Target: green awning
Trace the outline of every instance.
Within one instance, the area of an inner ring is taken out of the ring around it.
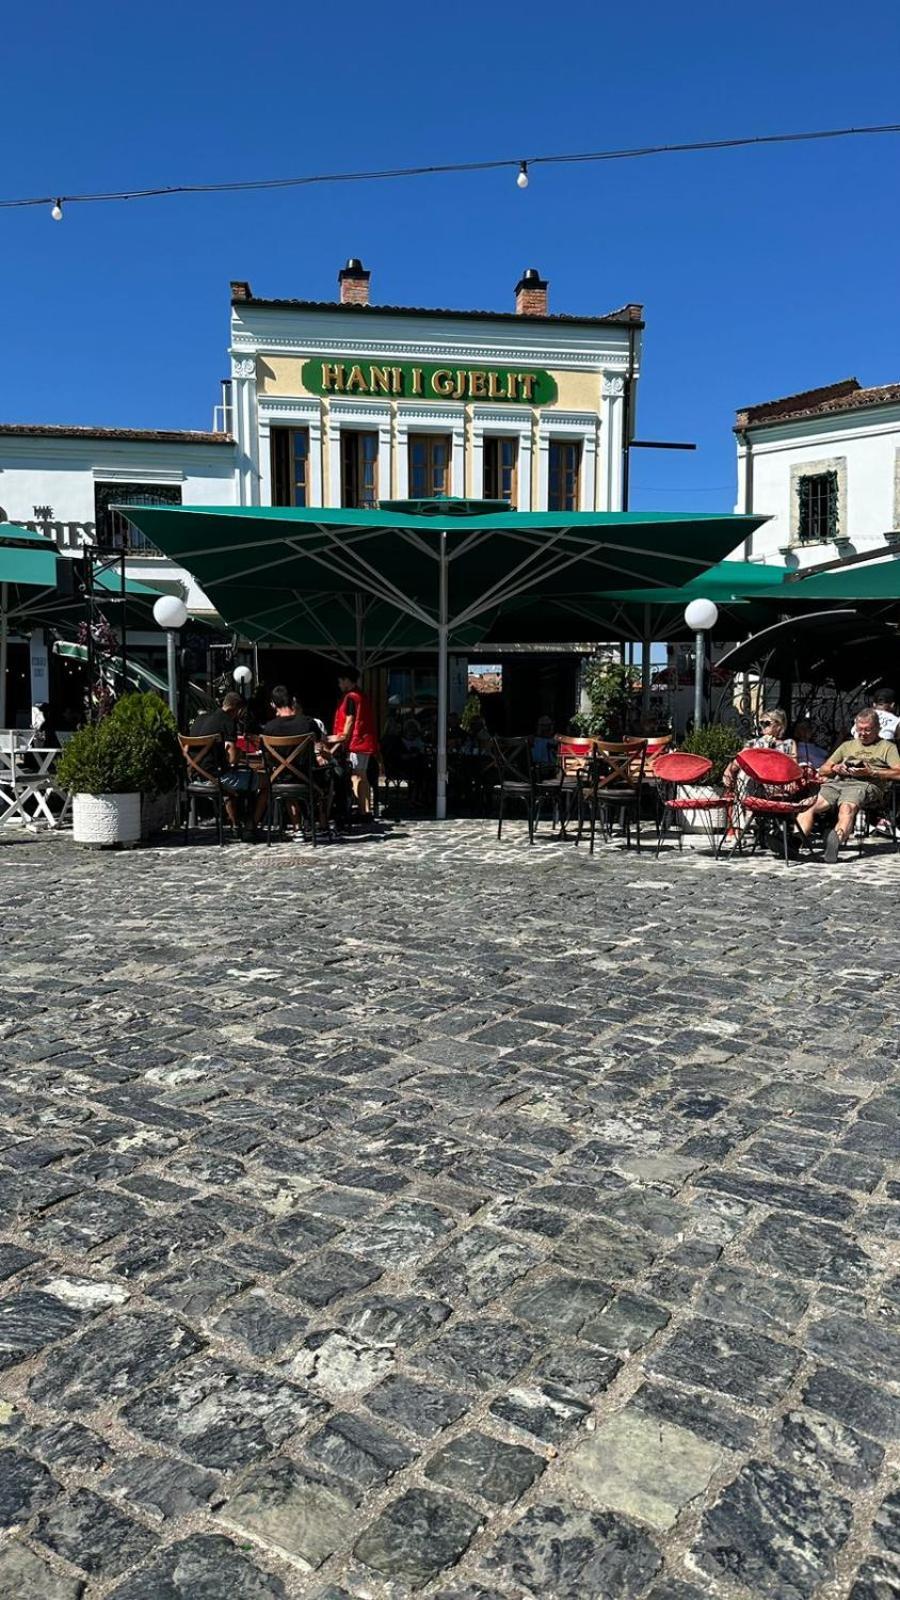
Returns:
[[[803,604],[813,601],[825,601],[835,605],[865,601],[880,602],[900,601],[900,556],[882,560],[857,563],[804,577],[800,575],[785,587],[783,598],[791,604]]]
[[[53,587],[56,582],[57,547],[49,537],[16,524],[2,523],[0,527],[0,583],[38,588]]]

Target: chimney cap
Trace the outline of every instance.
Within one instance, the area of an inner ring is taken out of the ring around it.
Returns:
[[[231,302],[248,301],[252,298],[252,290],[249,282],[244,280],[232,280],[230,283]]]
[[[540,274],[536,268],[531,267],[524,270],[516,288],[516,292],[522,289],[545,289],[549,286],[547,280],[542,279]]]
[[[338,275],[339,282],[348,279],[363,279],[367,280],[371,277],[371,273],[365,269],[359,258],[349,258],[345,267],[341,268]]]

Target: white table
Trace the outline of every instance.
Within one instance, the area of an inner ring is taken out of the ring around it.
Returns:
[[[29,746],[24,748],[15,741],[0,743],[0,827],[14,820],[33,829],[43,821],[49,828],[58,829],[70,821],[71,797],[57,786],[54,775],[60,752],[58,747]],[[49,801],[54,798],[63,802],[59,811],[52,810]]]

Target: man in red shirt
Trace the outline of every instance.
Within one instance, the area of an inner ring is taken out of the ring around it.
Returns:
[[[379,749],[374,715],[371,703],[359,686],[359,674],[350,668],[337,678],[342,697],[334,717],[333,734],[343,742],[349,754],[352,784],[360,816],[363,820],[371,818],[372,799],[369,772],[370,760],[378,755]]]

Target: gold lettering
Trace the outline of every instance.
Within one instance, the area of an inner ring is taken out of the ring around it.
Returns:
[[[452,372],[448,369],[435,369],[431,376],[430,382],[432,390],[437,394],[443,396],[452,395],[454,385]]]
[[[342,363],[334,363],[322,362],[322,389],[327,392],[332,389],[339,391],[344,391],[344,367]]]
[[[412,370],[412,382],[411,393],[415,396],[421,396],[423,392],[423,373],[421,367],[415,366]]]
[[[369,382],[371,393],[389,393],[389,379],[387,367],[369,366]]]
[[[391,367],[391,392],[399,396],[403,391],[403,378],[402,369],[398,366]]]
[[[536,380],[536,375],[532,373],[524,373],[520,375],[520,382],[522,390],[522,398],[527,401],[531,400],[533,396],[533,391]]]
[[[468,374],[468,391],[471,398],[483,398],[486,394],[486,386],[487,374],[481,370],[470,370]]]
[[[464,396],[466,392],[467,373],[462,369],[457,369],[456,374],[456,382],[453,391],[453,398],[458,400]]]
[[[517,397],[517,375],[512,372],[507,372],[506,376],[507,386],[507,398],[514,401]]]
[[[360,366],[355,364],[351,368],[346,387],[348,392],[368,393],[366,381]]]
[[[508,398],[507,394],[503,389],[500,380],[500,375],[491,369],[488,374],[488,398],[492,400]]]

